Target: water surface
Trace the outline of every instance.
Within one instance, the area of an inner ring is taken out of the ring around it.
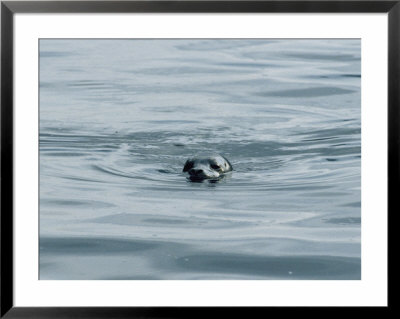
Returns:
[[[187,40],[42,40],[40,47],[40,279],[361,279],[360,243],[361,231],[360,192],[361,137],[360,94],[360,40],[223,40],[209,39]],[[216,152],[228,158],[234,167],[233,173],[217,183],[191,183],[181,171],[186,160],[195,153]]]

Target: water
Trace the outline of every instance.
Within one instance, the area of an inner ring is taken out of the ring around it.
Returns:
[[[40,40],[40,279],[352,279],[361,278],[361,255],[360,169],[361,161],[360,40],[214,40],[49,40]],[[191,183],[181,171],[186,160],[195,153],[216,152],[228,158],[234,167],[233,173],[217,183]]]

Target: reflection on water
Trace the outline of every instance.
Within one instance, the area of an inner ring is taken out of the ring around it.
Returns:
[[[360,200],[361,127],[360,104],[360,40],[226,40],[40,40],[40,279],[361,279],[360,240],[361,223]],[[182,171],[185,162],[192,154],[217,153],[227,156],[235,170],[217,183],[190,181]]]

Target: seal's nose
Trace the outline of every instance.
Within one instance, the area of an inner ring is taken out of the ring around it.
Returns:
[[[205,172],[201,169],[195,169],[193,168],[188,171],[189,175],[194,176],[203,175],[204,173]]]

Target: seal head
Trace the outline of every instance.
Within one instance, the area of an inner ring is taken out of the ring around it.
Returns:
[[[197,181],[207,179],[216,180],[222,177],[226,173],[232,170],[232,166],[228,160],[224,157],[220,155],[212,155],[208,156],[196,156],[187,160],[184,166],[183,171],[189,173],[189,179],[193,181]]]

